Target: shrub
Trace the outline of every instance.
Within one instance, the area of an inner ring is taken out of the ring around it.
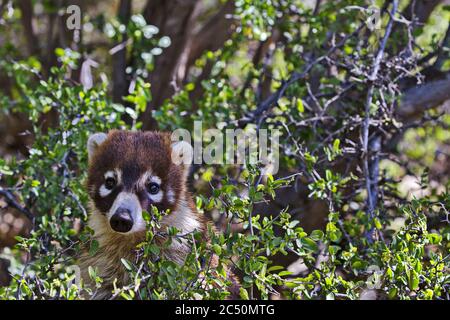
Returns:
[[[0,161],[0,191],[6,202],[31,220],[34,226],[29,234],[17,237],[17,245],[3,252],[2,257],[10,261],[13,278],[9,285],[0,288],[0,299],[83,299],[94,293],[77,281],[76,257],[82,248],[88,246],[91,254],[98,250],[98,242],[91,240],[92,230],[84,226],[88,215],[88,197],[84,186],[87,166],[86,142],[90,134],[115,129],[141,129],[153,120],[161,130],[192,129],[195,120],[201,120],[204,128],[276,129],[280,131],[280,172],[276,175],[268,174],[264,165],[195,165],[192,177],[197,209],[211,219],[221,231],[208,230],[209,242],[196,233],[184,235],[174,228],[167,231],[165,245],[175,241],[188,241],[193,249],[182,266],[164,259],[154,241],[162,211],[147,214],[148,231],[145,241],[137,246],[135,261],[121,260],[133,281],[122,287],[115,286],[112,297],[127,299],[223,299],[229,296],[226,269],[233,268],[241,280],[240,297],[268,299],[276,295],[291,299],[349,299],[372,298],[409,299],[449,299],[450,242],[448,172],[436,165],[438,151],[449,142],[449,116],[431,107],[415,119],[407,118],[405,88],[413,91],[427,69],[427,54],[439,59],[446,49],[439,23],[434,21],[418,29],[392,16],[401,14],[396,1],[381,8],[381,27],[371,31],[365,23],[365,1],[336,1],[323,3],[318,13],[294,0],[260,4],[250,1],[237,1],[235,5],[235,28],[229,40],[216,50],[202,52],[174,94],[157,106],[151,105],[157,93],[147,79],[158,68],[157,57],[170,49],[170,40],[146,22],[142,15],[132,15],[127,23],[114,18],[107,20],[86,17],[112,45],[131,39],[127,69],[132,90],[120,101],[112,101],[111,74],[116,71],[103,66],[110,61],[104,59],[91,87],[73,80],[87,52],[66,47],[55,49],[57,63],[47,71],[37,55],[23,56],[12,41],[0,49],[0,69],[10,83],[11,90],[0,93],[1,112],[4,119],[19,114],[29,120],[32,143],[26,155],[15,154]],[[309,231],[304,225],[315,209],[281,201],[287,191],[327,208],[324,229],[316,226]],[[403,190],[407,176],[418,177],[417,191],[413,197]],[[260,60],[248,58],[250,45],[268,49]],[[18,27],[16,7],[6,23]],[[91,267],[90,275],[99,287],[105,284]],[[448,7],[437,8],[439,15],[448,17]],[[274,211],[262,203],[283,203]],[[218,257],[218,267],[209,265],[212,254]],[[297,262],[289,267],[283,260],[287,257]],[[441,62],[441,72],[449,72]]]

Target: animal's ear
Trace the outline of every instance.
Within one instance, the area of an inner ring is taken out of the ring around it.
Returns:
[[[193,149],[191,145],[187,142],[185,141],[179,141],[172,143],[171,148],[172,149],[171,158],[172,162],[177,165],[183,165],[186,169],[187,167],[188,169],[192,162],[193,158]]]
[[[88,140],[87,145],[89,159],[91,159],[92,158],[94,153],[98,147],[99,146],[106,140],[107,136],[107,134],[103,133],[95,133],[90,136]]]

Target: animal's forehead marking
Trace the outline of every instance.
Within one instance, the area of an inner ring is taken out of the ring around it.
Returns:
[[[98,190],[100,196],[103,198],[111,194],[113,190],[114,189],[108,189],[105,184],[105,181],[110,178],[112,178],[116,180],[116,184],[119,185],[121,184],[121,178],[122,174],[120,169],[117,168],[113,170],[109,170],[104,173],[104,179],[101,184]]]
[[[105,172],[104,177],[107,178],[113,177],[115,176],[115,172],[112,170],[108,170],[110,171]]]
[[[119,167],[121,168],[122,172],[123,184],[126,186],[131,187],[136,184],[145,168],[139,163],[140,162],[127,160],[122,163],[121,163]]]
[[[118,183],[122,182],[121,181],[122,175],[122,171],[118,168],[113,169],[115,170],[109,170],[105,172],[104,177],[105,179],[110,178],[116,178]]]
[[[161,184],[162,180],[161,182],[161,178],[155,175],[151,175],[149,179],[152,182],[159,184]]]
[[[161,184],[162,181],[160,177],[153,173],[152,170],[147,170],[147,171],[143,173],[140,177],[138,181],[138,185],[141,187],[144,187],[147,182],[153,182],[159,184]]]

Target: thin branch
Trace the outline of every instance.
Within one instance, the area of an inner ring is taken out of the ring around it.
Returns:
[[[238,121],[240,127],[242,127],[249,123],[260,123],[260,120],[263,114],[270,109],[275,106],[279,99],[283,97],[285,93],[289,86],[298,81],[305,78],[309,73],[315,65],[320,63],[328,57],[338,49],[345,45],[349,38],[353,37],[360,32],[360,31],[364,26],[362,23],[355,31],[350,34],[345,36],[339,43],[331,47],[324,55],[317,58],[313,60],[313,61],[306,65],[302,72],[293,72],[288,80],[284,81],[278,90],[263,101],[259,103],[256,109],[250,114],[243,118]]]
[[[374,60],[372,70],[368,80],[370,81],[365,106],[365,117],[362,129],[363,159],[363,167],[366,184],[367,194],[368,215],[373,218],[376,204],[377,194],[376,189],[373,185],[372,177],[376,182],[378,178],[371,174],[370,169],[375,170],[369,163],[369,145],[370,113],[375,86],[375,80],[377,79],[380,68],[380,64],[384,54],[387,41],[391,33],[394,20],[394,15],[396,14],[398,7],[398,0],[394,0],[393,3],[388,24],[384,35]],[[380,150],[377,146],[376,150]]]
[[[15,208],[25,215],[26,217],[32,221],[34,220],[35,216],[30,210],[23,206],[17,201],[15,196],[9,191],[3,188],[0,188],[0,195],[4,197],[8,205],[9,205]]]

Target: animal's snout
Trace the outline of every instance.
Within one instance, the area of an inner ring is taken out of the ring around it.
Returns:
[[[130,209],[124,208],[118,208],[110,220],[110,225],[113,230],[117,232],[124,233],[128,232],[132,229],[134,221],[133,220]]]

